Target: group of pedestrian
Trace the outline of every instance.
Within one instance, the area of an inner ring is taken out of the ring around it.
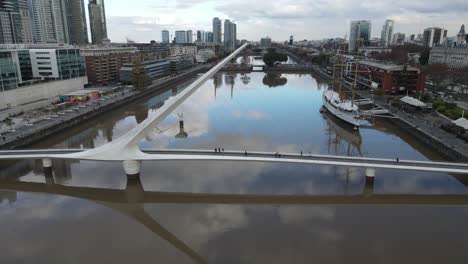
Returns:
[[[224,148],[216,148],[214,149],[217,154],[219,151],[219,153],[224,152]]]

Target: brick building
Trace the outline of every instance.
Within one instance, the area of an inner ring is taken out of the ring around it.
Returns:
[[[422,93],[425,89],[425,75],[417,68],[405,65],[399,65],[382,63],[371,61],[358,61],[358,75],[357,82],[359,87],[364,88],[368,88],[372,87],[372,83],[377,84],[380,89],[381,87],[386,94],[404,94],[408,92],[411,93]],[[354,81],[355,77],[355,61],[348,61],[347,66],[346,73],[350,82]]]
[[[120,70],[123,64],[130,63],[139,58],[140,54],[136,47],[92,47],[88,48],[85,48],[81,50],[83,56],[85,56],[87,74],[89,85],[103,85],[115,83],[120,81]]]

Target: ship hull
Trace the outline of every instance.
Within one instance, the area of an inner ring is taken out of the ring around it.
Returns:
[[[326,99],[325,92],[323,95],[323,101],[325,109],[339,119],[355,127],[359,128],[361,124],[361,120],[358,116],[354,114],[349,112],[343,111],[337,108]]]

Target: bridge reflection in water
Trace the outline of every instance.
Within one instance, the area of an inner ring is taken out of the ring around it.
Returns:
[[[188,257],[196,263],[203,263],[207,262],[197,251],[190,247],[187,242],[179,238],[161,224],[145,210],[144,204],[214,204],[237,205],[315,205],[338,206],[358,206],[369,205],[392,206],[419,206],[423,205],[440,206],[468,205],[468,195],[424,195],[402,194],[374,194],[374,181],[366,181],[361,193],[352,195],[266,195],[244,194],[219,194],[197,193],[177,193],[146,191],[140,181],[128,181],[126,189],[117,189],[65,186],[58,183],[63,181],[62,176],[54,176],[55,172],[43,176],[45,183],[25,182],[4,179],[0,180],[0,190],[0,197],[12,201],[16,200],[16,192],[24,192],[57,195],[89,200],[127,216],[144,226],[153,233],[166,241],[176,249]],[[64,163],[60,171],[69,172],[71,163]],[[60,166],[54,166],[54,170],[60,168]]]

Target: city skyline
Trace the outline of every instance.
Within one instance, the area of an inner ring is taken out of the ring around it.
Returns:
[[[354,20],[369,20],[373,23],[371,38],[380,38],[382,27],[387,19],[395,20],[394,32],[402,32],[408,36],[412,34],[422,34],[425,28],[434,27],[447,28],[449,36],[456,36],[461,24],[467,24],[466,16],[468,12],[466,4],[458,0],[452,0],[441,3],[435,3],[424,1],[414,1],[410,2],[381,0],[369,1],[333,1],[309,0],[297,1],[281,0],[272,5],[267,3],[253,3],[249,1],[229,1],[219,2],[206,0],[188,1],[166,1],[150,2],[142,0],[135,0],[131,6],[123,0],[116,0],[106,7],[108,20],[109,38],[116,42],[123,42],[128,38],[138,42],[161,41],[161,31],[166,29],[172,32],[179,30],[199,30],[212,31],[212,18],[218,17],[222,20],[228,19],[236,23],[238,27],[238,39],[258,40],[260,36],[270,36],[273,41],[287,41],[290,35],[294,35],[296,40],[309,39],[307,40],[341,37],[342,38],[349,33],[350,22]]]

